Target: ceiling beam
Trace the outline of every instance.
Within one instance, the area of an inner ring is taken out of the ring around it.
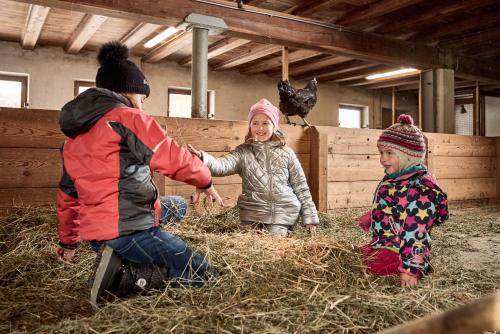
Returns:
[[[357,79],[363,78],[371,74],[376,73],[382,71],[386,71],[394,68],[385,65],[381,65],[365,64],[368,66],[355,70],[351,71],[347,71],[339,73],[334,73],[327,75],[321,75],[316,77],[319,82],[326,82],[330,81],[341,82]]]
[[[474,32],[464,35],[458,37],[453,39],[440,42],[437,46],[443,47],[447,47],[468,49],[472,47],[476,47],[481,44],[485,43],[490,43],[500,38],[500,27],[499,26],[488,29]]]
[[[74,54],[78,53],[107,19],[106,16],[90,14],[86,14],[82,20],[72,34],[66,45],[65,50],[68,53]]]
[[[207,59],[211,59],[229,51],[251,42],[250,40],[241,39],[235,38],[227,37],[211,44],[208,48],[208,52]],[[193,60],[191,55],[184,58],[179,61],[179,65],[184,66],[189,66]]]
[[[142,57],[142,61],[147,62],[156,62],[169,56],[192,42],[192,36],[191,32],[179,31],[168,39],[162,44],[151,51],[147,54]]]
[[[160,2],[151,0],[123,0],[119,1],[99,0],[20,0],[21,2],[34,3],[59,8],[89,12],[98,12],[104,15],[135,20],[139,19],[143,22],[175,25],[182,21],[188,14],[195,12],[200,14],[224,18],[227,27],[227,34],[234,37],[243,38],[265,43],[269,43],[303,49],[315,50],[331,54],[335,54],[388,64],[394,64],[419,68],[451,68],[457,72],[477,80],[481,80],[498,82],[500,78],[500,64],[459,55],[451,51],[412,43],[392,38],[350,29],[344,29],[318,21],[249,6],[244,10],[238,9],[237,4],[232,2],[217,0],[199,2],[194,0],[164,0]],[[480,0],[461,1],[468,5]],[[483,0],[482,2],[491,2],[494,0]]]
[[[21,44],[22,48],[32,50],[35,46],[47,17],[50,9],[50,7],[46,7],[37,5],[30,5],[29,7],[27,16],[22,35]]]
[[[383,0],[374,3],[367,6],[363,9],[356,9],[348,12],[338,19],[333,22],[337,24],[348,26],[358,22],[375,18],[379,17],[398,10],[415,4],[424,1],[422,0],[400,0],[396,1],[392,0]]]
[[[271,54],[281,51],[281,46],[275,45],[264,45],[254,49],[249,50],[249,51],[228,60],[222,62],[212,67],[215,70],[224,70],[241,65],[242,64],[258,59]]]
[[[311,1],[306,1],[301,5],[299,7],[295,8],[289,12],[294,15],[306,17],[311,15],[312,14],[325,10],[331,7],[336,3],[338,3],[338,0],[318,0],[316,1],[311,3]]]
[[[255,65],[250,66],[239,71],[243,74],[252,74],[269,70],[278,67],[282,65],[282,57],[280,56],[259,63]],[[296,50],[298,51],[289,52],[288,57],[288,64],[304,60],[321,54],[320,52],[308,50]]]
[[[316,71],[308,72],[302,74],[294,77],[298,80],[310,79],[311,77],[315,77],[319,78],[328,76],[335,75],[361,69],[364,69],[374,65],[375,64],[365,62],[358,60],[348,60],[350,61],[343,62],[339,64],[330,66]]]
[[[130,49],[134,47],[138,44],[153,32],[159,27],[159,25],[148,23],[140,23],[124,36],[121,38],[120,42],[126,45]]]
[[[366,89],[378,89],[390,87],[395,87],[405,85],[414,84],[419,82],[419,75],[413,75],[404,78],[400,78],[387,80],[365,80],[367,79],[362,80],[358,80],[350,82],[346,82],[345,85],[351,87],[357,87],[362,86]]]

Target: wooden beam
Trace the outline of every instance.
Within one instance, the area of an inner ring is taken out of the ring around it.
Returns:
[[[277,57],[261,62],[258,64],[242,69],[240,72],[244,74],[251,74],[266,71],[281,66],[282,62],[282,57]],[[289,64],[310,58],[321,54],[320,52],[308,50],[296,50],[298,51],[289,52],[288,57],[288,62]]]
[[[124,36],[121,38],[120,42],[126,45],[130,49],[134,47],[138,44],[153,32],[159,27],[159,25],[148,23],[140,23]]]
[[[413,84],[418,82],[418,76],[413,76],[404,78],[400,78],[391,80],[370,80],[362,79],[350,82],[343,83],[344,85],[352,87],[359,87],[361,86],[366,89],[378,89],[396,86],[404,85]],[[417,87],[413,88],[417,90]]]
[[[264,45],[254,49],[250,50],[243,54],[237,56],[233,58],[222,62],[222,63],[218,64],[213,67],[214,70],[223,70],[231,68],[263,57],[277,52],[281,51],[281,46],[275,45]]]
[[[323,68],[330,66],[347,62],[353,60],[350,58],[339,56],[326,56],[326,57],[318,60],[312,61],[300,66],[290,68],[290,74],[293,76],[297,76],[301,74],[314,71]]]
[[[191,32],[180,31],[167,40],[165,43],[159,46],[141,58],[145,62],[156,62],[168,56],[189,44],[192,40],[192,36]]]
[[[481,128],[480,121],[480,91],[479,84],[477,81],[475,84],[473,96],[474,100],[473,109],[473,135],[479,136],[480,134],[480,126]]]
[[[470,0],[466,1],[460,0],[448,1],[440,2],[428,7],[427,10],[420,11],[416,11],[414,16],[407,17],[403,20],[393,20],[390,24],[382,25],[374,31],[381,34],[393,33],[395,32],[399,34],[403,31],[408,31],[415,30],[417,26],[430,22],[434,22],[437,20],[442,20],[457,13],[458,12],[469,11],[479,7],[486,6],[495,2],[498,0]]]
[[[50,10],[50,7],[47,7],[35,5],[30,5],[29,7],[27,16],[22,35],[21,44],[22,48],[32,50],[35,46],[44,24]]]
[[[443,47],[452,47],[456,49],[460,48],[467,49],[478,47],[481,44],[485,44],[490,43],[499,39],[500,37],[500,27],[495,27],[479,31],[476,31],[469,34],[460,36],[451,40],[442,41],[438,43],[438,46]]]
[[[289,78],[289,51],[287,47],[282,47],[282,71],[282,80],[288,80]]]
[[[417,3],[422,2],[422,0],[400,0],[396,1],[392,0],[382,0],[368,5],[363,9],[356,9],[348,12],[338,19],[333,22],[337,24],[348,26],[360,21],[367,20],[382,16],[406,7],[408,7]]]
[[[22,2],[39,4],[47,6],[86,12],[97,12],[103,15],[137,20],[139,16],[142,22],[175,25],[182,21],[187,15],[193,12],[200,14],[224,18],[229,36],[248,39],[263,43],[271,43],[301,49],[307,49],[387,64],[394,64],[419,68],[453,68],[457,72],[479,80],[488,80],[498,83],[500,76],[500,64],[459,55],[451,51],[426,46],[352,29],[344,29],[315,20],[302,18],[291,15],[249,6],[245,6],[245,10],[238,9],[236,3],[219,0],[214,0],[201,2],[193,0],[165,0],[160,2],[149,0],[124,0],[120,1],[98,0],[82,0],[77,2],[73,0],[18,0]],[[479,0],[462,1],[462,8],[479,5]],[[481,0],[482,5],[498,0]]]
[[[391,114],[392,119],[392,123],[393,125],[396,121],[396,92],[395,87],[392,87],[392,93],[391,108],[392,114]]]
[[[367,76],[378,72],[383,71],[393,70],[395,68],[385,65],[380,65],[366,64],[367,66],[359,69],[336,74],[332,74],[324,76],[318,76],[317,78],[319,82],[333,81],[338,82],[343,82],[363,78]]]
[[[338,3],[338,0],[318,0],[316,1],[311,3],[311,1],[305,1],[297,8],[296,8],[289,12],[294,15],[305,17],[307,17],[311,15],[328,9],[337,3]]]
[[[79,52],[100,27],[107,19],[106,16],[90,14],[86,14],[78,26],[72,34],[64,50],[68,53],[75,54]]]
[[[251,42],[250,40],[240,39],[236,38],[226,37],[210,45],[208,49],[208,59],[210,59],[218,56],[229,51]],[[184,58],[179,61],[179,65],[184,66],[189,66],[193,60],[191,55]]]
[[[325,68],[319,71],[313,72],[308,72],[299,76],[295,76],[299,80],[303,80],[308,79],[312,76],[319,78],[338,75],[344,73],[351,72],[356,70],[365,69],[374,66],[374,64],[368,63],[362,61],[356,60],[350,60],[350,61],[336,65]]]

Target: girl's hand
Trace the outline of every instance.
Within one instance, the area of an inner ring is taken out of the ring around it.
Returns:
[[[400,275],[401,285],[403,287],[412,287],[417,286],[418,282],[418,280],[416,277],[409,275],[405,273],[401,273]]]
[[[316,234],[316,224],[308,224],[306,225],[305,226],[306,230],[308,230],[312,237],[313,236]]]
[[[202,154],[200,150],[198,150],[191,145],[189,144],[187,144],[187,148],[189,152],[193,153],[195,155],[199,158],[201,159],[202,158]]]
[[[59,246],[56,250],[56,253],[58,260],[66,262],[70,262],[74,256],[75,254],[76,249],[70,249]]]

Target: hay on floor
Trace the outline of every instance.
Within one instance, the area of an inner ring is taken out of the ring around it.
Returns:
[[[434,230],[433,274],[414,289],[401,289],[397,278],[377,278],[366,273],[356,249],[370,238],[355,225],[355,218],[361,214],[362,210],[342,210],[332,215],[321,214],[321,225],[316,236],[312,238],[301,227],[296,229],[292,237],[283,238],[239,230],[237,210],[232,209],[221,215],[192,216],[179,225],[166,228],[187,241],[192,247],[206,255],[222,273],[220,280],[200,289],[167,289],[106,304],[99,312],[94,313],[87,302],[87,282],[95,257],[88,244],[82,243],[72,264],[57,262],[54,253],[57,237],[57,223],[54,209],[25,209],[0,219],[0,332],[61,333],[209,333],[296,333],[317,332],[340,333],[371,333],[434,312],[448,309],[496,290],[500,284],[500,269],[494,265],[498,258],[484,259],[482,265],[472,266],[466,260],[475,254],[474,238],[490,240],[493,250],[500,251],[500,206],[452,210],[451,220]]]

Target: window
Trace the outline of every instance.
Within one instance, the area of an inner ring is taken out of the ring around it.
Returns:
[[[347,105],[339,105],[339,127],[350,128],[362,128],[362,118],[364,118],[365,108],[357,106]]]
[[[19,108],[28,106],[27,95],[27,87],[28,79],[27,75],[20,75],[0,74],[0,107],[6,107]]]
[[[176,117],[191,118],[191,90],[188,88],[168,88],[168,106],[167,117]],[[214,118],[215,111],[214,110],[214,101],[215,91],[207,91],[207,114],[209,119]]]
[[[466,135],[473,135],[473,104],[467,104],[463,104],[455,105],[455,134]]]
[[[74,83],[74,96],[76,96],[88,89],[91,88],[95,87],[95,82],[91,81],[75,80]]]

